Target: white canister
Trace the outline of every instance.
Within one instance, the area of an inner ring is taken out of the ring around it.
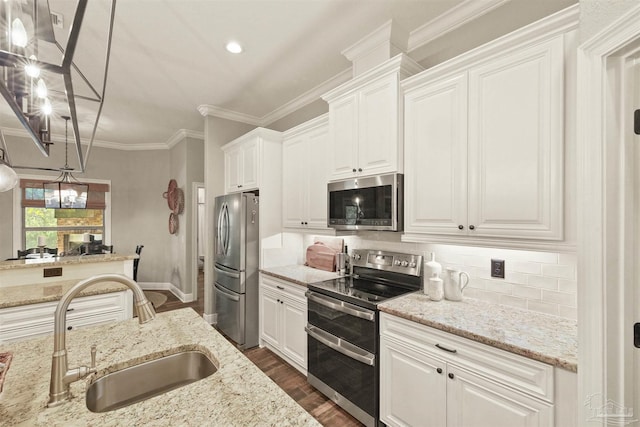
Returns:
[[[431,278],[435,274],[437,278],[440,277],[442,272],[442,268],[441,264],[435,261],[435,253],[431,251],[430,256],[430,260],[424,263],[424,278]]]
[[[428,291],[429,298],[434,301],[439,301],[443,299],[444,295],[443,280],[439,278],[436,274],[429,278]]]

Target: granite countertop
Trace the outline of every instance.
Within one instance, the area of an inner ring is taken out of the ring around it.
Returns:
[[[423,324],[447,332],[467,338],[577,373],[577,322],[563,318],[481,301],[468,298],[458,302],[443,300],[435,303],[420,291],[389,300],[379,305],[380,311]]]
[[[50,267],[67,265],[72,264],[83,264],[103,262],[125,261],[139,258],[138,254],[100,254],[96,255],[72,256],[59,257],[41,258],[19,260],[5,261],[0,261],[0,271],[22,269],[38,267]]]
[[[288,265],[290,266],[285,266],[260,269],[260,272],[267,275],[305,286],[311,283],[333,279],[340,276],[338,273],[313,268],[302,265]]]
[[[80,281],[78,280],[67,280],[58,282],[4,287],[0,288],[0,309],[25,305],[57,301],[72,287]],[[123,291],[129,289],[124,285],[117,282],[101,282],[88,287],[78,294],[78,296],[88,296]]]
[[[145,425],[164,426],[321,426],[318,422],[224,338],[191,309],[187,308],[158,314],[156,319],[141,326],[135,319],[67,332],[67,348],[69,352],[69,366],[89,365],[91,344],[97,343],[97,374],[71,384],[72,400],[57,407],[47,409],[53,340],[51,336],[0,346],[0,352],[12,351],[13,360],[5,379],[4,390],[0,395],[0,419],[3,425],[50,426],[92,425],[97,426]],[[86,409],[84,395],[91,378],[147,360],[189,349],[199,349],[209,356],[218,368],[217,372],[204,379],[127,407],[104,413],[93,413]]]

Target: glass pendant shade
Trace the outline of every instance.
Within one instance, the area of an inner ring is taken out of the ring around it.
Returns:
[[[12,44],[18,47],[23,48],[27,46],[28,40],[27,33],[24,25],[21,20],[16,18],[12,23]]]
[[[4,192],[13,189],[17,184],[19,179],[17,174],[12,168],[5,164],[0,161],[0,192]]]

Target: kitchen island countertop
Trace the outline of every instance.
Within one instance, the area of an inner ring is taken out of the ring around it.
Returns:
[[[140,257],[136,254],[98,254],[96,255],[71,256],[27,259],[0,261],[0,271],[7,270],[13,270],[48,267],[53,267],[69,265],[97,263],[132,260]]]
[[[84,394],[90,378],[71,383],[72,400],[57,407],[47,409],[53,340],[51,336],[0,346],[0,352],[13,352],[13,360],[5,378],[4,390],[0,395],[0,419],[5,425],[44,426],[98,425],[104,426],[138,425],[169,426],[320,426],[318,422],[234,347],[190,308],[158,314],[155,320],[140,326],[135,319],[69,332],[67,336],[67,348],[69,352],[69,367],[88,365],[91,344],[97,343],[97,377],[134,364],[187,349],[198,349],[209,355],[218,368],[217,372],[204,379],[127,407],[104,413],[92,413],[86,408]]]
[[[264,268],[259,271],[262,273],[274,277],[298,284],[302,286],[306,286],[311,283],[332,279],[339,277],[338,273],[313,268],[302,265],[290,265],[286,266]]]
[[[486,302],[469,298],[456,302],[444,300],[435,302],[421,292],[416,292],[383,302],[379,307],[381,311],[485,344],[577,373],[577,322],[559,317]]]

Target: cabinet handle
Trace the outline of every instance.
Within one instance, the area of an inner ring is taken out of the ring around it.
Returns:
[[[307,223],[305,220],[304,225],[308,225],[308,221]]]
[[[449,349],[445,347],[440,345],[441,344],[435,344],[436,347],[444,351],[446,351],[452,353],[457,353],[457,350],[453,349]]]
[[[277,289],[284,290],[285,288],[281,286],[277,285],[276,284]]]
[[[358,172],[362,172],[363,171],[362,168],[358,168]]]
[[[242,188],[242,185],[237,185],[238,188]]]
[[[453,373],[449,373],[448,376],[450,379],[454,379],[454,375]]]
[[[437,368],[437,370],[436,370],[438,374],[442,374],[443,371],[442,368]]]
[[[470,225],[469,228],[470,230],[474,230],[475,228],[475,226],[474,225]]]
[[[304,225],[304,222],[303,221],[299,222],[302,224],[300,225]]]
[[[283,301],[280,301],[281,304],[283,304]]]
[[[75,310],[74,308],[69,308],[65,311],[70,312],[71,312]]]
[[[72,326],[68,326],[67,329],[68,330],[70,331],[74,328]]]
[[[463,225],[459,225],[458,228],[459,230],[463,230],[464,228],[464,226]]]
[[[352,172],[356,172],[356,168],[354,168],[353,167]]]

